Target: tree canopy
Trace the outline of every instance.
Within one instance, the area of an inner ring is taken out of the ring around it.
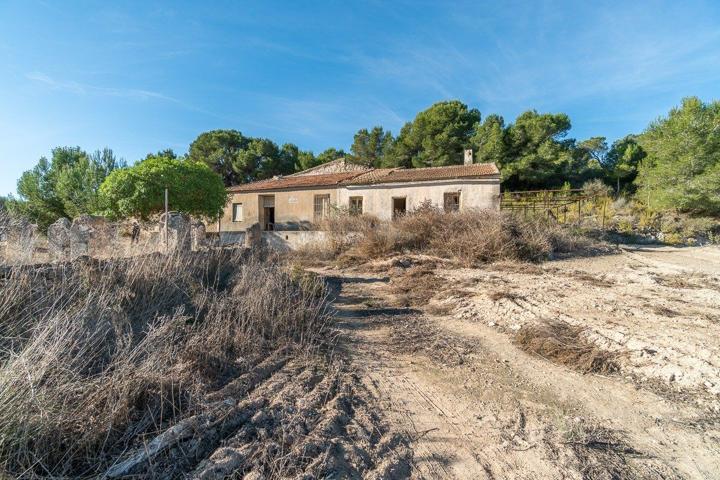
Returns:
[[[579,186],[589,179],[603,177],[602,161],[607,150],[606,140],[602,137],[593,137],[580,143],[566,137],[571,127],[570,117],[562,113],[539,113],[533,109],[520,114],[513,124],[506,125],[504,119],[498,115],[488,115],[483,123],[478,124],[469,142],[476,153],[476,162],[494,162],[500,167],[504,187],[511,190],[558,188],[567,182],[575,186]]]
[[[250,139],[243,136],[238,130],[213,130],[199,135],[190,145],[188,154],[189,160],[205,163],[221,176],[226,185],[231,185],[244,178],[251,178],[253,169],[244,164],[241,154],[248,146]]]
[[[270,139],[246,136],[236,130],[214,130],[200,134],[191,144],[187,156],[179,157],[170,149],[150,155],[129,169],[108,148],[89,154],[78,147],[60,147],[53,149],[50,158],[42,157],[34,168],[23,173],[17,184],[18,196],[0,200],[11,213],[24,215],[44,229],[59,218],[102,212],[116,218],[137,215],[145,217],[162,209],[164,187],[171,188],[171,208],[207,218],[216,218],[225,204],[225,186],[293,173],[344,157],[353,162],[371,167],[418,167],[462,164],[464,148],[473,148],[477,163],[495,162],[501,170],[504,190],[544,189],[583,185],[588,180],[599,179],[621,191],[632,193],[637,189],[639,197],[653,208],[664,209],[670,208],[702,214],[720,215],[720,102],[705,103],[691,96],[666,116],[655,121],[640,135],[629,135],[608,145],[606,137],[595,136],[580,141],[567,137],[572,124],[565,113],[542,113],[532,110],[522,113],[510,124],[501,115],[491,114],[482,119],[479,111],[456,100],[435,103],[404,125],[396,138],[381,126],[360,129],[355,133],[349,155],[339,148],[329,148],[316,155],[289,142],[280,146]]]
[[[389,153],[390,149],[393,145],[394,139],[390,131],[385,131],[382,126],[374,126],[372,130],[362,129],[355,134],[351,148],[351,154],[348,158],[349,161],[370,167],[380,167],[385,161],[385,156]]]
[[[608,178],[614,181],[616,188],[616,193],[620,193],[621,188],[627,189],[631,193],[635,191],[634,181],[637,177],[639,165],[646,155],[646,153],[638,143],[636,135],[629,135],[614,142],[607,153],[603,164],[607,172]]]
[[[540,114],[533,110],[522,114],[507,129],[506,136],[506,159],[499,162],[503,180],[510,189],[553,187],[562,186],[563,180],[560,175],[567,170],[566,166],[572,162],[572,141],[563,140],[571,126],[569,118],[564,114]]]
[[[150,155],[133,166],[115,170],[107,177],[100,187],[100,199],[105,215],[113,219],[135,216],[144,218],[164,210],[164,189],[169,188],[169,209],[213,220],[219,218],[226,203],[227,195],[221,176],[211,170],[208,165],[191,160],[178,159],[166,152]]]
[[[500,165],[505,161],[508,152],[507,133],[503,117],[495,114],[491,114],[486,117],[482,124],[478,124],[469,142],[474,151],[476,163],[495,163]]]
[[[463,163],[463,151],[467,146],[476,126],[480,121],[480,112],[476,109],[470,109],[459,100],[437,102],[427,109],[417,114],[413,121],[406,123],[402,128],[392,147],[385,156],[384,165],[389,166],[416,167],[443,166]]]
[[[125,164],[118,160],[110,149],[106,148],[90,155],[78,147],[59,147],[52,150],[51,158],[42,157],[34,168],[23,173],[17,183],[18,198],[10,198],[7,203],[9,211],[22,215],[37,223],[43,231],[60,217],[74,217],[84,214],[95,213],[99,207],[99,187],[109,173]]]
[[[637,139],[638,143],[647,155],[641,162],[636,182],[639,187],[639,196],[652,207],[662,209],[671,208],[701,214],[720,215],[720,102],[704,103],[695,96],[683,100],[681,106],[672,109],[667,116],[654,121]]]
[[[237,130],[215,130],[202,133],[190,144],[188,158],[192,161],[204,163],[221,176],[225,185],[228,186],[271,177],[277,175],[282,175],[309,168],[329,160],[321,155],[315,157],[312,152],[300,150],[296,145],[289,143],[279,146],[270,139],[263,138],[247,137]]]

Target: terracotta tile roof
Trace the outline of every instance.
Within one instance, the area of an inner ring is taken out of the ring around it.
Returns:
[[[364,185],[386,183],[442,180],[466,178],[475,178],[499,175],[499,171],[494,163],[484,163],[482,164],[458,165],[439,167],[417,168],[376,169],[363,174],[358,175],[342,183],[352,185]]]
[[[366,185],[401,182],[410,182],[457,179],[466,178],[476,178],[499,175],[499,171],[495,165],[490,163],[483,164],[459,165],[440,167],[416,168],[407,169],[403,168],[392,168],[324,174],[302,175],[294,175],[263,180],[235,186],[228,188],[229,192],[245,192],[275,190],[298,188],[332,187],[344,185]]]
[[[335,186],[362,173],[363,172],[345,172],[341,173],[321,174],[316,175],[276,177],[269,179],[239,185],[227,188],[229,192],[234,192],[258,191],[296,188],[319,187],[330,187]]]

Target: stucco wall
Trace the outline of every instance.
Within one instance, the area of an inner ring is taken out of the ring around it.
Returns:
[[[349,197],[363,196],[363,212],[374,215],[381,219],[390,219],[392,215],[392,207],[393,197],[405,197],[407,211],[418,207],[423,201],[430,200],[435,206],[444,207],[444,193],[460,192],[460,209],[499,209],[500,184],[498,179],[479,179],[460,181],[456,180],[407,184],[384,184],[368,186],[352,186],[341,188],[338,193],[338,206],[349,207]]]
[[[327,241],[327,236],[326,232],[320,231],[272,231],[272,232],[262,232],[262,238],[266,245],[280,251],[287,251],[296,249],[306,245],[317,245]]]
[[[275,224],[277,230],[299,230],[308,229],[313,220],[314,210],[314,195],[330,194],[330,205],[337,204],[338,190],[334,189],[297,190],[239,193],[231,194],[220,222],[220,230],[225,232],[232,231],[244,231],[254,224],[260,222],[260,196],[275,196]],[[243,220],[236,222],[232,221],[232,203],[243,203]],[[208,225],[207,232],[217,232],[217,221],[212,224]]]
[[[239,232],[244,231],[255,223],[260,223],[260,197],[266,195],[275,195],[275,220],[276,230],[287,231],[305,230],[311,227],[314,213],[314,195],[329,194],[331,206],[349,207],[349,197],[363,196],[363,211],[383,219],[390,219],[392,215],[392,197],[405,197],[407,211],[416,208],[425,200],[429,200],[435,205],[440,207],[444,206],[444,193],[460,192],[460,208],[499,209],[500,183],[498,177],[470,180],[453,180],[404,184],[384,184],[367,186],[352,186],[328,189],[306,190],[293,190],[239,193],[231,194],[220,223],[220,232]],[[243,203],[243,220],[236,222],[232,221],[232,203]],[[207,232],[217,232],[218,222],[207,225]]]

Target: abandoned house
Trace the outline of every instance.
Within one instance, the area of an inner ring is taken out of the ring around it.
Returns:
[[[472,151],[465,152],[465,164],[441,167],[417,168],[368,168],[340,159],[297,173],[230,187],[228,203],[221,219],[206,229],[210,232],[243,232],[257,223],[263,231],[288,231],[309,230],[336,208],[346,209],[350,214],[370,214],[382,219],[390,219],[416,208],[426,201],[446,210],[499,208],[500,192],[500,173],[494,164],[476,164],[472,162]]]

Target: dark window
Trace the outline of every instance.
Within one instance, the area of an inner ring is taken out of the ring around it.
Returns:
[[[357,196],[355,197],[349,197],[349,213],[352,215],[361,215],[363,212],[363,196]]]
[[[400,198],[393,197],[392,200],[393,209],[392,212],[392,218],[394,219],[405,214],[406,212],[406,197],[398,197]]]
[[[459,211],[460,203],[460,192],[448,192],[444,194],[444,210],[447,212]]]

